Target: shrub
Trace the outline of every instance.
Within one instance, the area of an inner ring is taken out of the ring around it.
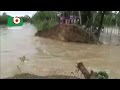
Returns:
[[[108,74],[104,71],[99,71],[97,74],[99,79],[108,79]]]

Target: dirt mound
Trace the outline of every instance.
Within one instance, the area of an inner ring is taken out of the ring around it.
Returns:
[[[86,31],[81,29],[77,26],[73,25],[57,25],[53,27],[48,30],[43,31],[39,31],[34,35],[39,36],[41,36],[42,37],[54,39],[59,40],[71,42],[75,42],[88,43],[96,43],[96,41],[93,35],[91,35],[87,32]]]

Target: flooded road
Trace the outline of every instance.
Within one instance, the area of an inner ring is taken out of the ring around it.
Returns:
[[[1,28],[0,29],[1,34],[0,39],[0,54],[1,74],[1,78],[5,78],[8,77],[13,76],[16,74],[25,73],[29,73],[42,76],[47,75],[74,75],[70,73],[75,71],[75,66],[78,61],[83,62],[85,66],[89,69],[92,69],[96,71],[102,70],[108,72],[110,76],[110,78],[120,78],[120,72],[119,67],[120,69],[120,46],[106,45],[91,45],[76,43],[67,43],[63,42],[34,36],[35,32],[36,32],[36,28],[29,24],[25,24],[25,25],[21,27]],[[23,63],[20,59],[20,57],[22,57],[25,56],[26,59]],[[78,75],[77,73],[76,76]]]

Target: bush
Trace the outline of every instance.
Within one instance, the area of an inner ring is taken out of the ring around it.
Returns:
[[[30,22],[30,17],[27,15],[23,16],[25,17],[21,17],[23,20],[23,22]]]
[[[99,73],[97,74],[99,79],[108,79],[108,74],[104,71],[99,71],[101,72],[97,72]]]
[[[42,23],[42,28],[41,26],[42,30],[47,30],[49,27],[49,22],[45,21]]]
[[[40,31],[47,30],[52,27],[56,25],[57,23],[53,21],[48,21],[47,20],[40,22],[41,21],[34,23],[35,28],[36,26],[39,32],[40,29]]]

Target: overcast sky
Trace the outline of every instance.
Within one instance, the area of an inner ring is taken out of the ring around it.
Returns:
[[[29,15],[30,17],[36,13],[36,11],[0,11],[1,15],[3,12],[7,13],[7,15],[10,15],[14,17],[16,16],[20,16]]]
[[[29,15],[31,18],[33,14],[34,15],[37,11],[0,11],[0,15],[4,12],[6,12],[8,16],[9,15],[10,15],[14,17],[16,16],[20,16]],[[113,12],[115,12],[114,10]]]

